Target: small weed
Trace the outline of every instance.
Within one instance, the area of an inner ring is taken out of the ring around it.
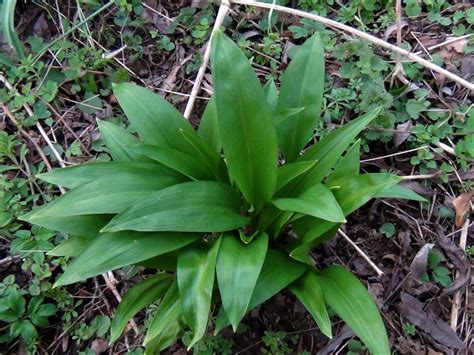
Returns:
[[[441,266],[441,260],[442,256],[440,252],[435,249],[430,249],[428,256],[428,271],[421,276],[421,280],[428,283],[431,279],[439,284],[444,287],[448,287],[452,283],[451,272],[447,267]]]

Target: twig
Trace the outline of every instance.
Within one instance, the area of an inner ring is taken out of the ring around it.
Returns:
[[[18,255],[12,255],[14,256],[10,256],[3,259],[0,259],[0,265],[1,265],[12,262],[16,260],[22,258]]]
[[[455,149],[441,142],[437,142],[433,144],[435,145],[435,146],[441,149],[447,153],[451,155],[456,156]]]
[[[53,144],[44,130],[42,126],[39,122],[36,122],[36,126],[44,140],[45,140],[47,144],[58,161],[61,167],[65,167],[66,165],[64,161],[56,149]],[[9,90],[14,90],[16,96],[22,96],[16,90],[7,80],[1,73],[0,75],[0,79]],[[22,105],[30,117],[31,117],[35,116],[32,110],[26,102]],[[19,125],[16,122],[17,126]]]
[[[451,328],[456,332],[458,322],[459,310],[461,302],[461,290],[458,290],[455,294],[453,300],[451,311],[450,322]],[[467,238],[468,228],[470,224],[469,218],[467,219],[464,224],[462,228],[461,233],[459,244],[460,248],[464,251],[466,247],[467,242]],[[455,276],[455,280],[460,276],[458,271],[456,271]]]
[[[100,276],[102,276],[108,288],[111,290],[115,297],[118,302],[121,302],[122,298],[120,294],[114,284],[109,277],[107,273],[104,273]],[[140,333],[138,327],[136,323],[132,318],[129,322],[137,337]]]
[[[203,62],[199,70],[193,87],[184,113],[184,118],[189,119],[193,109],[195,101],[201,85],[209,60],[211,52],[211,42],[215,32],[218,30],[222,23],[229,10],[229,0],[222,0],[214,25],[211,35],[204,53]]]
[[[19,124],[12,113],[10,111],[7,106],[2,103],[0,103],[0,107],[4,113],[15,125],[21,134],[27,138],[33,145],[37,151],[41,158],[45,164],[47,169],[51,172],[52,168],[42,149],[40,148],[38,144],[29,133],[24,130]]]
[[[436,173],[420,175],[415,175],[401,176],[402,180],[416,180],[431,179],[438,176],[439,174],[439,172],[434,172]]]
[[[422,58],[417,55],[399,47],[391,44],[381,39],[359,30],[349,26],[330,19],[303,11],[282,6],[269,4],[251,0],[231,0],[232,3],[259,7],[268,9],[272,8],[275,10],[310,19],[324,24],[331,27],[343,30],[366,40],[400,54],[405,57],[445,76],[472,91],[474,91],[474,85],[466,80],[442,68],[441,67]]]
[[[378,275],[379,277],[383,275],[383,271],[378,268],[365,253],[365,252],[360,249],[340,228],[338,232],[348,243],[352,245],[352,246]]]
[[[408,150],[395,153],[378,157],[371,158],[359,161],[362,163],[364,163],[379,160],[392,157],[406,154],[417,151],[419,150],[428,148],[428,146],[420,146],[422,147],[415,148]]]
[[[429,52],[433,50],[462,40],[467,39],[472,36],[474,35],[474,34],[470,33],[472,34],[467,34],[463,36],[459,37],[450,38],[450,39],[440,43],[427,48],[426,51]],[[419,55],[423,53],[423,51],[419,51],[414,53],[417,55]]]
[[[405,75],[401,61],[401,54],[396,52],[396,62],[394,70],[392,75],[391,84],[392,85],[395,78],[397,78],[405,85],[410,85],[409,81],[406,79]],[[400,47],[401,45],[402,35],[401,30],[402,32],[402,25],[401,21],[402,13],[402,7],[401,0],[396,0],[396,26],[397,42],[397,46]]]

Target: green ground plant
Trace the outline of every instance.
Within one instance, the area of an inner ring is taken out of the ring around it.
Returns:
[[[136,264],[160,270],[128,291],[119,306],[111,325],[111,341],[115,341],[135,314],[150,303],[162,300],[148,328],[144,343],[149,353],[166,349],[187,327],[193,332],[190,348],[205,335],[212,306],[220,308],[215,324],[215,334],[229,324],[235,331],[245,314],[283,289],[288,289],[304,304],[324,334],[331,337],[331,323],[326,308],[326,303],[348,324],[373,353],[390,354],[388,340],[377,307],[360,281],[343,267],[333,265],[323,270],[314,266],[309,254],[313,247],[332,238],[347,216],[372,198],[407,196],[407,191],[397,185],[402,178],[386,173],[359,174],[359,142],[353,140],[381,111],[377,108],[330,133],[300,154],[310,140],[318,123],[324,88],[324,49],[318,35],[313,36],[300,47],[283,76],[279,92],[273,81],[261,86],[247,59],[238,46],[221,32],[217,32],[212,47],[212,67],[215,95],[208,104],[197,133],[176,109],[159,96],[134,84],[118,84],[113,92],[140,139],[104,120],[97,123],[114,161],[89,163],[53,171],[39,176],[45,181],[71,189],[66,194],[22,217],[25,221],[71,235],[49,254],[75,258],[56,282],[56,286],[71,284],[116,268]],[[279,152],[284,160],[279,164]]]

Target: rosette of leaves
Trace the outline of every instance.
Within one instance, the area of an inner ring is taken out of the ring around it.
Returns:
[[[137,284],[126,293],[116,312],[112,325],[111,341],[115,341],[135,314],[154,301],[160,304],[150,324],[144,341],[148,354],[165,349],[189,327],[193,335],[191,346],[201,339],[207,330],[211,311],[216,310],[215,334],[230,324],[235,330],[245,314],[284,289],[291,291],[306,307],[324,334],[331,338],[331,322],[325,306],[331,307],[354,331],[373,353],[390,354],[388,340],[378,309],[361,282],[342,266],[332,266],[319,271],[308,256],[313,247],[333,237],[346,216],[376,196],[418,198],[397,185],[401,179],[395,175],[383,173],[359,174],[359,142],[354,139],[377,115],[379,110],[372,111],[331,132],[300,154],[312,139],[320,114],[324,82],[324,56],[320,39],[316,34],[301,46],[283,75],[279,92],[272,80],[262,87],[249,62],[238,46],[222,33],[217,31],[213,40],[211,60],[215,94],[208,104],[197,132],[170,103],[147,89],[128,83],[114,86],[114,93],[138,137],[110,123],[99,121],[99,128],[113,159],[109,162],[93,162],[65,168],[41,175],[42,180],[70,189],[66,194],[24,216],[25,221],[69,234],[69,238],[51,252],[55,255],[75,257],[55,285],[68,285],[127,265],[137,265],[156,270],[156,274]]]

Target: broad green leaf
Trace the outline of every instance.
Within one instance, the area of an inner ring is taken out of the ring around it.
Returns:
[[[230,234],[223,235],[217,259],[217,277],[222,304],[235,332],[239,323],[248,310],[249,303],[262,267],[265,257],[268,245],[268,235],[264,233],[260,233],[250,244],[243,244],[240,239]]]
[[[386,331],[378,309],[374,301],[363,284],[352,274],[342,267],[338,266],[332,266],[316,275],[319,281],[323,292],[326,303],[334,310],[336,314],[344,320],[354,332],[364,343],[371,353],[383,355],[385,354],[390,355],[390,350]]]
[[[376,195],[375,197],[380,198],[387,198],[404,199],[428,203],[429,201],[423,197],[419,195],[410,189],[400,185],[396,185],[385,189]]]
[[[173,343],[181,330],[185,325],[181,309],[181,305],[177,283],[176,280],[170,287],[166,293],[148,328],[144,343],[147,349],[147,353],[153,354],[157,351],[163,350]]]
[[[0,53],[0,64],[8,68],[11,68],[15,66],[15,63],[8,57],[3,53]],[[0,26],[1,28],[1,24],[0,22]]]
[[[307,266],[290,258],[280,250],[268,249],[267,254],[249,303],[248,310],[249,311],[266,301],[278,293],[301,276],[307,268]],[[223,307],[221,307],[216,321],[215,330],[215,334],[219,333],[224,327],[230,324]]]
[[[278,112],[283,112],[285,109],[305,107],[303,111],[283,121],[277,126],[278,140],[280,149],[288,162],[294,161],[298,157],[300,152],[312,137],[318,121],[320,118],[320,112],[324,89],[324,50],[319,35],[316,34],[306,41],[297,51],[291,62],[283,75],[278,102]]]
[[[190,154],[191,152],[189,145],[184,139],[180,132],[181,129],[194,134],[194,130],[191,125],[173,106],[160,96],[145,88],[129,83],[122,83],[113,86],[113,91],[119,103],[128,119],[133,127],[138,133],[144,143],[173,149]]]
[[[198,158],[201,160],[201,164],[206,165],[213,175],[216,180],[221,182],[228,183],[229,181],[227,172],[227,168],[224,161],[219,154],[212,149],[207,143],[198,136],[194,135],[191,135],[183,130],[182,133],[195,150],[195,159]]]
[[[18,219],[43,227],[53,230],[73,235],[86,236],[94,236],[109,222],[112,217],[111,215],[87,215],[75,216],[72,218],[69,216],[64,217],[52,216],[48,216],[44,218],[35,218],[34,221],[29,221],[28,214],[19,217]]]
[[[132,319],[141,309],[163,297],[165,293],[170,286],[173,280],[171,275],[162,273],[162,274],[153,275],[135,285],[130,289],[127,292],[118,306],[112,321],[111,328],[111,336],[110,343],[115,342],[119,337],[125,328],[130,319]]]
[[[273,114],[275,119],[276,119],[277,108],[278,102],[278,91],[274,81],[272,77],[271,79],[267,81],[267,82],[263,88],[265,95],[267,99],[268,106],[269,106]]]
[[[197,234],[174,233],[143,233],[128,231],[117,233],[105,233],[97,235],[89,247],[70,263],[65,272],[54,285],[57,286],[65,285],[84,280],[108,271],[125,266],[135,264],[139,262],[183,247],[200,238]]]
[[[371,173],[352,176],[346,176],[336,179],[330,181],[327,185],[333,193],[346,216],[362,206],[373,198],[382,191],[398,184],[402,179],[394,174],[384,173]]]
[[[219,154],[222,148],[219,131],[218,122],[217,112],[214,95],[208,102],[200,122],[198,130],[198,134],[211,148]]]
[[[372,173],[360,175],[343,177],[330,181],[327,186],[331,189],[345,216],[350,214],[372,199],[379,193],[385,189],[394,186],[400,182],[401,178],[393,174],[379,173]],[[294,227],[301,239],[300,245],[296,246],[291,253],[291,257],[304,262],[308,261],[306,256],[312,247],[332,237],[335,233],[330,233],[334,228],[337,229],[340,224],[327,221],[313,217],[304,217],[292,223]]]
[[[358,175],[360,170],[360,138],[352,145],[338,164],[333,172],[328,176],[327,181],[329,181],[348,176]]]
[[[289,211],[301,213],[333,222],[338,222],[342,223],[346,222],[343,212],[336,199],[330,190],[322,184],[317,184],[293,198],[280,198],[272,201],[271,203],[281,210],[284,211]]]
[[[199,181],[179,184],[153,193],[146,199],[118,215],[102,230],[107,231],[133,230],[144,231],[218,232],[235,229],[243,226],[249,222],[249,218],[240,215],[240,198],[229,186],[221,183],[209,181]]]
[[[211,246],[205,246],[197,244],[186,248],[179,254],[177,264],[177,279],[179,290],[183,314],[186,321],[193,333],[193,337],[187,349],[189,349],[204,336],[207,326],[210,310],[215,275],[216,263],[221,237]]]
[[[70,236],[69,238],[62,242],[52,250],[47,253],[48,255],[55,256],[60,256],[75,257],[81,254],[94,240],[94,236]]]
[[[137,161],[144,160],[143,156],[136,153],[129,147],[140,143],[139,139],[129,133],[124,129],[116,125],[109,122],[97,119],[97,122],[101,136],[104,141],[114,161]]]
[[[196,156],[186,154],[174,149],[150,145],[145,145],[141,144],[133,147],[134,152],[144,155],[194,180],[213,180],[213,174],[209,169],[200,159],[196,159]]]
[[[270,110],[263,90],[249,62],[238,46],[218,30],[213,38],[211,60],[220,135],[230,176],[234,180],[244,196],[258,211],[263,205],[271,199],[276,187],[278,150],[276,132]]]
[[[93,162],[64,168],[56,169],[51,172],[37,175],[39,178],[52,184],[63,186],[67,188],[73,188],[106,176],[119,180],[132,178],[138,175],[148,178],[168,177],[176,179],[182,175],[166,167],[154,163],[142,162]]]
[[[35,209],[24,217],[31,223],[35,223],[35,219],[44,219],[50,216],[57,217],[96,214],[108,214],[119,213],[131,206],[146,198],[152,193],[183,181],[183,178],[172,175],[166,175],[156,176],[143,172],[137,171],[133,174],[125,174],[113,176],[104,176],[93,181],[80,186],[73,189],[49,203]]]
[[[332,339],[331,321],[328,315],[324,301],[322,289],[318,278],[313,271],[308,271],[288,288],[307,309],[310,313],[323,334]]]
[[[314,167],[299,183],[295,192],[300,192],[305,190],[317,183],[321,182],[330,172],[343,153],[349,146],[355,138],[372,120],[376,118],[380,111],[380,107],[346,124],[323,138],[306,151],[304,155],[298,161],[302,161],[319,160]]]
[[[278,167],[277,187],[276,189],[277,193],[289,183],[306,173],[313,168],[317,161],[304,161],[300,162],[289,163]]]

